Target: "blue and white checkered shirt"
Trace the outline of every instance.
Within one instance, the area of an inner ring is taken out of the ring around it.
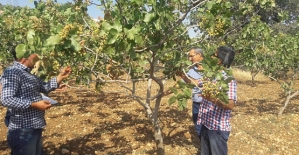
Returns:
[[[43,99],[41,93],[48,93],[54,90],[58,87],[57,79],[55,78],[51,79],[48,83],[44,82],[36,76],[30,73],[30,69],[22,64],[18,62],[14,62],[14,64],[6,69],[3,73],[1,80],[2,88],[2,93],[1,99],[3,106],[7,107],[11,111],[11,115],[10,122],[8,128],[12,130],[23,128],[41,129],[45,127],[46,123],[44,118],[45,112],[37,109],[30,108],[30,106],[33,102],[37,102]]]

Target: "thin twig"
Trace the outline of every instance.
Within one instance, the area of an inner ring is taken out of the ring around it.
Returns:
[[[91,29],[89,25],[84,18],[82,14],[82,18],[85,23],[90,30],[91,30]]]

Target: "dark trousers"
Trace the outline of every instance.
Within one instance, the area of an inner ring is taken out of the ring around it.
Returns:
[[[43,155],[45,154],[43,150],[42,149],[42,129],[19,129],[17,130],[9,130],[8,134],[7,135],[7,142],[11,149],[11,155],[35,155],[31,152],[37,152],[34,154],[39,155]],[[4,121],[7,127],[8,127],[10,119],[11,114],[9,110],[7,110]],[[30,137],[32,137],[27,139],[31,141],[31,142],[26,141],[24,142],[24,138],[29,136]],[[26,154],[26,151],[28,151],[30,152]],[[39,150],[41,149],[41,151],[39,154]]]
[[[201,124],[197,124],[198,114],[199,113],[200,103],[196,102],[193,102],[192,107],[192,117],[194,124],[196,132],[198,137],[200,137],[201,133],[201,126],[202,126]]]
[[[8,144],[11,149],[11,155],[42,155],[42,129],[30,129],[22,128],[24,129],[9,130],[7,136],[7,140]]]
[[[11,114],[9,110],[6,111],[5,120],[4,121],[6,126],[8,127],[10,119]]]
[[[202,124],[201,137],[201,155],[227,155],[228,153],[228,148],[227,143],[230,132],[228,131],[210,130],[206,127],[203,125]]]

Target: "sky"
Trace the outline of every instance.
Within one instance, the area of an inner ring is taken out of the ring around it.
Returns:
[[[24,6],[34,7],[34,3],[32,2],[35,0],[0,0],[0,3],[3,4],[9,4],[21,6],[21,7]],[[95,5],[92,5],[88,7],[88,11],[87,11],[90,16],[95,19],[99,18],[97,17],[99,16],[103,18],[103,14],[101,10],[96,7]],[[196,35],[197,34],[193,31],[195,30],[189,30],[188,33],[191,38],[195,37]],[[61,3],[72,2],[72,0],[57,0],[58,3]],[[95,0],[94,2],[96,2]]]

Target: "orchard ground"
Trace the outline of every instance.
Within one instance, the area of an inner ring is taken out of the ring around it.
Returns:
[[[80,89],[68,89],[67,91],[53,92],[49,96],[61,102],[46,112],[46,116],[47,126],[44,132],[44,146],[46,154],[53,155],[69,154],[75,155],[155,155],[155,145],[152,126],[146,117],[143,109],[137,102],[130,98],[128,93],[116,84],[106,84],[101,92],[95,92],[91,89],[84,88]],[[234,73],[238,83],[238,103],[232,113],[232,130],[229,139],[229,155],[296,155],[299,151],[299,97],[295,97],[288,106],[281,117],[277,117],[277,113],[282,106],[283,99],[281,89],[277,82],[272,81],[268,78],[261,75],[257,75],[255,87],[251,82],[251,77],[249,73],[235,70]],[[171,95],[162,99],[161,109],[159,114],[164,137],[165,151],[167,155],[194,155],[198,154],[200,144],[195,134],[193,124],[191,120],[191,101],[189,101],[188,108],[180,112],[176,104],[169,106],[167,100]],[[0,123],[0,155],[8,155],[9,151],[6,142],[6,135],[7,129],[2,120]],[[137,92],[143,96],[145,95],[146,82],[139,83]],[[2,105],[0,108],[0,117],[4,118],[6,110]],[[172,86],[174,81],[166,81],[166,87]],[[157,86],[153,86],[153,91],[157,91]]]

